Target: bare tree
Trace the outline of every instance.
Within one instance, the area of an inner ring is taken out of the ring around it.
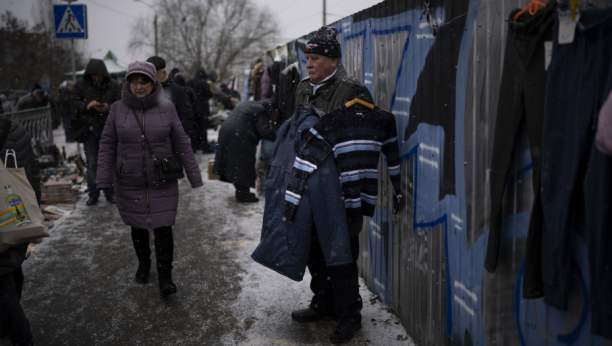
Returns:
[[[158,18],[158,52],[171,66],[175,66],[188,73],[194,73],[198,68],[217,69],[223,77],[227,77],[238,61],[246,61],[268,48],[264,45],[277,33],[277,27],[268,11],[258,9],[248,0],[156,0],[154,5]],[[155,42],[151,19],[141,18],[133,27],[130,48],[153,51]]]

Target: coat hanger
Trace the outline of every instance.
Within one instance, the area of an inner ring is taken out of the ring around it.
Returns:
[[[515,15],[514,20],[518,22],[518,18],[526,11],[529,10],[529,14],[533,15],[532,16],[536,14],[539,8],[538,6],[546,7],[546,3],[541,2],[536,0],[532,0],[529,4]]]
[[[359,104],[364,106],[370,109],[374,109],[374,105],[364,101],[358,98],[356,98],[346,103],[345,106],[346,107],[348,108],[356,104]]]

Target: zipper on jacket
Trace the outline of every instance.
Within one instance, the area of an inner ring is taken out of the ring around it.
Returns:
[[[149,194],[147,177],[146,166],[145,140],[143,135],[142,145],[143,161],[143,167],[145,187],[146,194],[147,216],[147,221],[149,225],[149,230],[152,230],[151,226],[152,226],[151,214],[150,209]],[[143,107],[142,109],[142,121],[143,133],[145,130],[145,112]]]

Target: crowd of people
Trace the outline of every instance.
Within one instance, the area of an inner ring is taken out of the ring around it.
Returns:
[[[295,114],[283,116],[288,119],[280,128],[270,125],[279,112],[278,100],[273,97],[256,101],[240,100],[240,94],[224,85],[215,86],[221,80],[217,72],[199,69],[190,80],[176,68],[168,72],[166,60],[156,55],[144,61],[135,61],[115,80],[101,60],[91,58],[81,79],[75,83],[65,82],[52,100],[41,88],[34,89],[20,100],[15,110],[3,104],[4,112],[10,112],[52,101],[65,130],[67,141],[84,142],[87,165],[88,207],[97,204],[102,190],[108,203],[115,204],[124,223],[129,226],[137,259],[136,283],[147,283],[152,263],[149,236],[153,233],[160,294],[167,297],[178,289],[172,278],[174,246],[172,228],[175,223],[179,198],[178,181],[167,177],[185,173],[192,188],[202,187],[203,183],[195,152],[212,153],[206,134],[210,112],[209,100],[215,99],[233,112],[220,127],[213,172],[220,176],[220,180],[234,185],[236,201],[243,203],[259,202],[257,196],[250,192],[258,179],[258,195],[266,195],[266,201],[279,198],[294,203],[285,193],[289,194],[291,177],[283,173],[279,182],[278,168],[288,172],[301,144],[295,134],[309,132],[304,123],[312,126],[327,113],[356,98],[373,104],[372,95],[362,83],[348,76],[340,62],[341,52],[334,28],[322,27],[306,46],[308,76],[297,85],[297,91],[289,98],[294,101]],[[359,240],[363,219],[360,208],[351,217],[330,217],[338,226],[325,231],[326,223],[307,223],[312,239],[300,244],[312,276],[310,286],[314,295],[308,308],[293,312],[292,319],[298,322],[329,320],[338,321],[329,339],[333,342],[349,341],[361,326],[362,299],[359,294],[357,264]],[[33,345],[30,327],[19,302],[23,286],[22,264],[27,246],[20,244],[0,254],[0,331],[16,345]],[[324,159],[325,170],[310,169],[308,176],[301,176],[311,187],[321,186],[321,191],[308,194],[312,204],[327,205],[343,214],[345,203],[334,154]],[[274,211],[267,202],[263,227],[291,227],[292,223],[278,223],[285,207],[280,200]],[[328,240],[345,239],[345,261],[330,261]],[[26,169],[32,186],[41,186],[35,160],[18,163]],[[11,141],[21,129],[16,122],[12,122],[11,133],[4,149],[18,144]],[[350,179],[354,188],[365,178],[358,176]],[[278,135],[287,148],[279,148]],[[266,177],[274,188],[266,189]],[[369,135],[367,127],[358,132]],[[178,172],[172,162],[180,162]],[[271,254],[281,250],[267,248]],[[332,237],[320,235],[327,231]],[[299,191],[293,195],[299,201]],[[256,151],[261,142],[261,152]]]

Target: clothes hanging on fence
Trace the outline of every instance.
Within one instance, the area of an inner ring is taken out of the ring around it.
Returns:
[[[271,91],[272,87],[272,82],[269,71],[268,65],[264,64],[262,67],[261,84],[260,88],[261,92],[260,95],[260,99],[267,99],[271,97],[272,95]]]
[[[261,98],[261,80],[263,71],[262,70],[263,66],[263,62],[258,62],[254,67],[251,72],[252,78],[250,82],[249,87],[250,91],[253,96],[253,101],[259,101]]]
[[[295,64],[291,64],[281,72],[279,77],[282,81],[279,86],[278,90],[279,90],[278,98],[279,104],[279,115],[273,119],[273,128],[277,129],[288,119],[289,119],[294,112],[295,95],[299,82],[300,84],[301,77],[300,73]]]
[[[334,154],[342,187],[348,222],[362,221],[362,215],[373,217],[378,193],[378,163],[381,152],[385,154],[390,178],[394,191],[394,196],[401,196],[400,187],[400,161],[396,129],[395,115],[376,107],[372,111],[342,106],[323,116],[305,135],[303,139],[306,144],[298,153],[291,171],[291,179],[285,195],[285,216],[289,221],[293,220],[298,209],[306,180],[330,154]]]
[[[542,146],[542,130],[544,115],[544,103],[547,72],[545,68],[545,42],[552,41],[554,20],[553,15],[556,9],[556,2],[551,1],[544,9],[540,9],[534,16],[524,12],[516,22],[513,17],[521,10],[517,9],[510,13],[508,21],[508,31],[495,129],[490,176],[491,201],[490,228],[485,267],[490,272],[495,272],[500,251],[502,202],[508,178],[512,155],[521,123],[525,122],[530,145],[533,171],[533,189],[535,197],[530,220],[526,251],[523,291],[523,298],[537,298],[544,295],[541,279],[540,246],[541,236],[542,212],[539,189]]]
[[[612,212],[612,158],[596,150],[594,140],[598,113],[612,87],[612,8],[581,10],[573,43],[558,45],[558,20],[555,29],[552,56],[548,72],[543,139],[543,150],[541,184],[541,194],[544,217],[542,236],[542,273],[546,303],[562,310],[567,310],[570,282],[576,266],[572,265],[572,232],[582,229],[582,236],[588,248],[589,276],[589,299],[592,318],[591,333],[612,339],[612,257],[607,253],[612,246]]]

